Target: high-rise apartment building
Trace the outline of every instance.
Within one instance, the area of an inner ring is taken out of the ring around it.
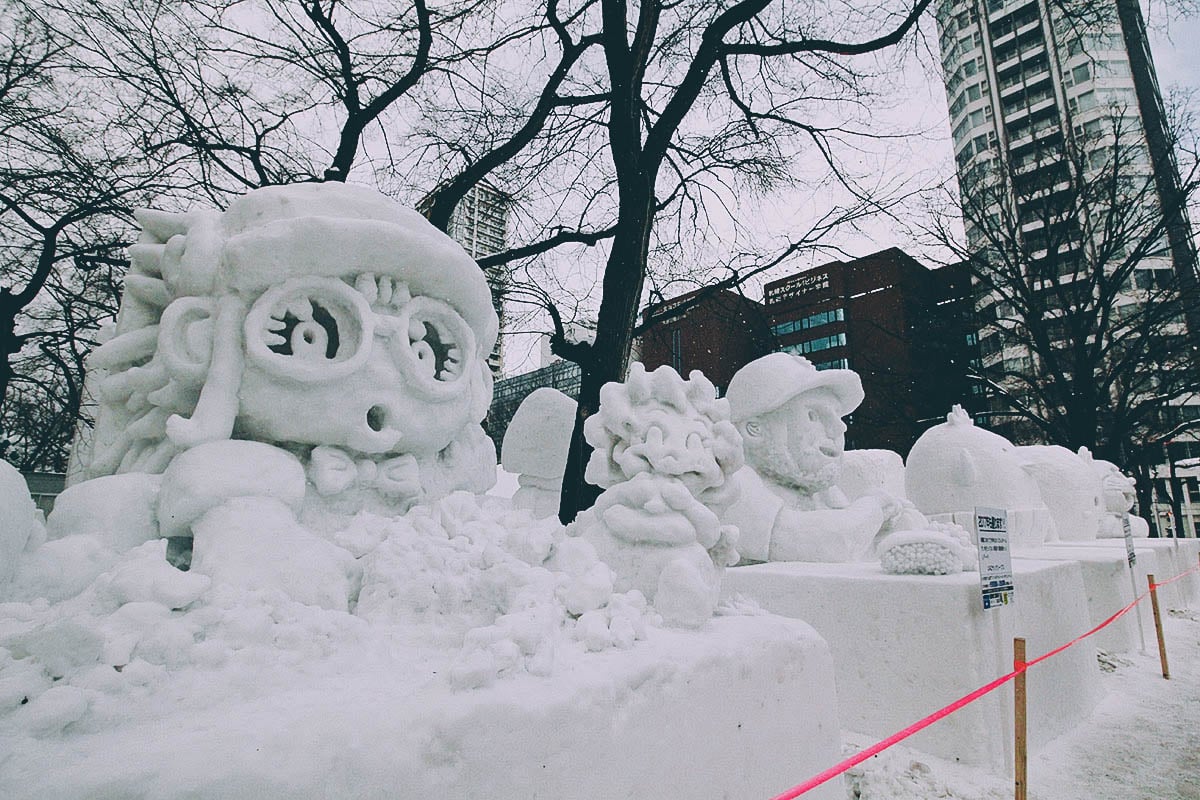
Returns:
[[[473,187],[456,207],[451,217],[447,233],[463,247],[472,258],[479,259],[505,250],[507,246],[507,227],[511,197],[490,184],[480,183]],[[502,331],[505,323],[503,296],[507,283],[507,275],[502,268],[493,268],[485,271],[493,296],[493,301],[499,317]],[[502,349],[503,337],[499,337],[488,362],[495,376],[499,374],[502,364]]]
[[[940,0],[937,17],[955,155],[964,209],[974,202],[976,214],[964,214],[968,247],[987,264],[994,263],[986,253],[1002,248],[987,220],[1011,220],[1008,237],[1029,256],[1025,268],[1034,273],[1030,286],[1048,315],[1068,316],[1060,298],[1071,294],[1049,290],[1086,277],[1088,270],[1109,270],[1127,254],[1096,256],[1100,237],[1110,231],[1096,216],[1122,207],[1120,200],[1092,213],[1078,199],[1081,184],[1110,178],[1143,213],[1126,217],[1131,242],[1140,235],[1136,227],[1162,233],[1152,246],[1144,247],[1134,270],[1115,302],[1116,313],[1132,316],[1151,288],[1167,286],[1195,289],[1196,256],[1180,193],[1180,180],[1138,0]],[[1011,376],[1034,369],[1037,354],[1000,334],[996,326],[985,326],[980,339],[983,366]],[[979,314],[989,320],[1013,315],[996,292],[981,291],[977,300]],[[1174,325],[1200,333],[1200,309],[1184,307]],[[1195,399],[1175,398],[1180,419],[1196,415]],[[1015,393],[1021,392],[1019,379],[1011,384]],[[1163,329],[1162,335],[1177,335],[1179,331]]]

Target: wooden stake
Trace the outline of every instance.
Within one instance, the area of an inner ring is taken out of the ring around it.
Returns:
[[[1021,668],[1025,666],[1026,650],[1026,639],[1014,637],[1014,670],[1020,670],[1014,680],[1014,776],[1015,800],[1027,800],[1027,709],[1026,672]]]
[[[1148,574],[1148,581],[1160,657],[1162,672],[1164,679],[1170,679],[1166,649],[1156,586],[1153,574]]]

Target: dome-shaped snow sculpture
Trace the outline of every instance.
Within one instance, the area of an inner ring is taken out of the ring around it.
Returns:
[[[1042,498],[1037,482],[1025,469],[1016,447],[1006,439],[994,433],[975,426],[966,411],[956,405],[947,417],[947,422],[931,427],[915,442],[910,452],[905,473],[905,482],[908,498],[924,513],[934,519],[953,520],[971,529],[974,509],[978,507],[1001,508],[1009,511],[1009,530],[1013,546],[1035,546],[1055,537],[1054,521]]]

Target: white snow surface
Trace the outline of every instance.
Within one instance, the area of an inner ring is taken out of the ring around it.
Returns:
[[[179,571],[166,562],[166,540],[154,540],[120,553],[94,536],[76,535],[49,542],[21,559],[20,573],[30,577],[8,586],[0,607],[0,798],[185,797],[483,797],[637,797],[643,785],[676,786],[688,797],[745,786],[761,797],[786,785],[794,770],[815,771],[836,758],[838,734],[832,664],[824,642],[805,624],[732,607],[698,633],[663,629],[639,592],[614,593],[612,573],[586,540],[566,537],[561,525],[512,508],[506,500],[458,493],[393,519],[362,512],[328,539],[302,539],[288,508],[281,501],[235,498],[200,519],[191,571]],[[664,754],[676,759],[665,773],[658,764]],[[703,755],[704,765],[688,766],[693,752]],[[838,798],[834,786],[817,797]]]

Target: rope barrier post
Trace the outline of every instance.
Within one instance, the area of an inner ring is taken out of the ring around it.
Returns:
[[[1013,671],[1017,673],[1014,680],[1014,778],[1015,800],[1027,800],[1027,704],[1025,660],[1026,656],[1026,642],[1024,638],[1016,637],[1014,643]]]
[[[1148,574],[1148,581],[1160,657],[1162,672],[1164,679],[1170,678],[1163,630],[1155,580],[1153,574]]]

